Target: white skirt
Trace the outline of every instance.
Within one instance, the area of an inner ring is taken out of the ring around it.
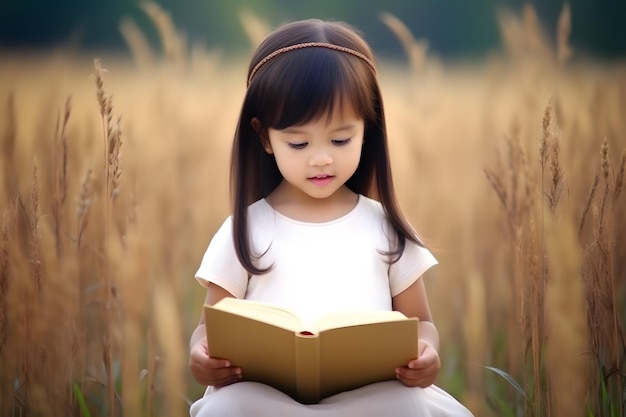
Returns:
[[[344,417],[356,416],[363,417],[472,417],[472,413],[448,393],[434,385],[426,388],[409,388],[396,381],[385,381],[342,393],[326,398],[317,404],[305,405],[295,401],[284,393],[264,384],[252,382],[241,382],[217,389],[208,388],[204,397],[195,402],[190,409],[190,417],[222,417],[226,416],[239,417],[269,416],[276,417],[306,417],[310,416],[325,417],[337,416]]]

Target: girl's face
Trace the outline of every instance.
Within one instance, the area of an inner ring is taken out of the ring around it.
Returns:
[[[315,199],[324,199],[330,197],[345,184],[348,179],[354,174],[359,164],[363,142],[364,128],[364,120],[356,114],[349,105],[342,108],[335,108],[328,118],[324,115],[305,124],[279,130],[270,128],[265,146],[266,152],[274,154],[279,169],[289,190],[294,193],[294,197],[307,197]]]

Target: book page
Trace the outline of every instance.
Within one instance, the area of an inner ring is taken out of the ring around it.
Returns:
[[[322,317],[311,325],[306,329],[316,334],[325,330],[336,328],[356,326],[373,323],[388,322],[408,319],[403,313],[396,311],[382,311],[350,311],[333,313]]]
[[[296,332],[300,331],[302,326],[301,322],[297,315],[290,311],[273,304],[256,301],[227,297],[216,303],[213,307],[223,311],[260,321],[278,327]]]
[[[395,369],[399,366],[405,366],[411,360],[418,357],[418,318],[408,318],[403,320],[383,322],[327,330],[322,332],[319,337],[320,383],[320,393],[322,398],[340,392],[357,388],[371,383],[395,379]]]

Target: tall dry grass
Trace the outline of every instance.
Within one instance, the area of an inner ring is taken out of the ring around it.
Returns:
[[[101,56],[99,61],[62,51],[36,55],[5,54],[0,61],[0,81],[8,87],[0,98],[0,212],[0,415],[83,415],[86,407],[91,415],[187,415],[188,403],[203,393],[187,371],[187,340],[196,324],[204,294],[192,277],[209,240],[228,212],[227,185],[229,147],[245,83],[245,59],[238,61],[201,48],[187,48],[187,40],[172,24],[167,12],[151,2],[143,7],[163,38],[163,51],[153,51],[130,19],[120,26],[133,57]],[[411,56],[407,67],[381,62],[380,77],[385,100],[393,164],[400,199],[405,211],[441,262],[426,278],[431,305],[441,334],[443,369],[438,382],[481,416],[501,415],[504,409],[521,416],[602,415],[623,414],[625,282],[626,266],[624,182],[626,125],[619,110],[626,106],[626,80],[623,63],[593,63],[568,46],[568,35],[576,30],[565,7],[553,36],[542,29],[532,7],[519,14],[503,12],[500,19],[504,50],[483,61],[451,64],[440,60],[393,15],[380,16]],[[270,25],[243,12],[252,44]],[[498,367],[520,383],[524,398],[507,381],[483,366]]]

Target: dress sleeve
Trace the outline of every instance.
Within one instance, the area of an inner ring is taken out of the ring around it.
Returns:
[[[405,249],[400,258],[397,262],[390,265],[389,272],[389,279],[391,294],[392,297],[399,294],[410,286],[418,279],[429,269],[438,263],[436,259],[431,252],[427,249],[407,240]]]
[[[239,261],[237,257],[234,245],[232,233],[232,217],[228,217],[213,237],[208,247],[203,256],[200,266],[195,275],[195,277],[201,285],[206,286],[210,283],[220,286],[237,298],[245,298],[248,281],[248,274]]]

